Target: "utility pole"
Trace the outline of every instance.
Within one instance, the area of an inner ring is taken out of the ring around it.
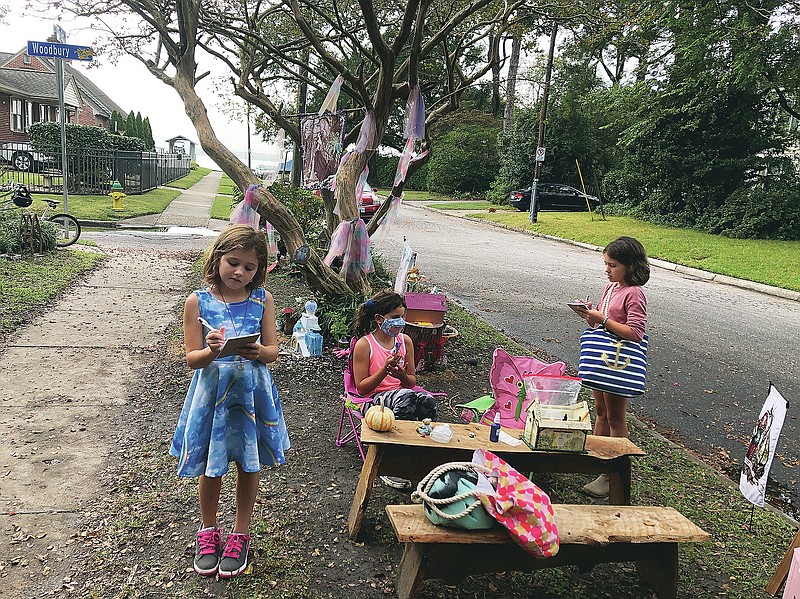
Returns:
[[[251,135],[250,112],[250,103],[246,101],[245,103],[246,107],[247,134],[247,161],[248,169],[252,172],[251,157]]]
[[[547,112],[548,99],[557,33],[557,22],[553,21],[548,58],[541,101],[539,126],[535,165],[534,170],[534,177],[531,189],[530,218],[530,223],[536,223],[538,218],[538,181],[541,174],[541,169],[545,156],[544,138],[545,140],[545,124]]]
[[[304,54],[304,61],[300,68],[300,81],[298,91],[298,114],[302,115],[305,114],[307,107],[307,66],[309,59],[309,52],[307,49]],[[300,187],[302,180],[302,158],[300,149],[297,143],[293,143],[292,173],[292,185],[296,187]]]

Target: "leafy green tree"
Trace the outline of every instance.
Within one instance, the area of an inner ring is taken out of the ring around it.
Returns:
[[[114,110],[111,115],[109,119],[109,130],[113,133],[120,134],[124,129],[125,120],[120,113]]]
[[[149,119],[149,117],[145,117],[143,121],[143,129],[142,140],[144,141],[146,150],[151,151],[155,150],[155,143],[153,138],[151,125]]]
[[[756,58],[753,45],[736,43],[740,35],[764,36],[754,21],[754,11],[745,10],[720,12],[716,6],[678,2],[670,13],[668,24],[675,50],[671,63],[665,65],[665,78],[639,90],[635,110],[624,117],[628,122],[621,139],[622,159],[620,166],[610,177],[613,194],[637,206],[640,213],[678,224],[714,229],[712,216],[735,191],[763,178],[764,173],[785,171],[784,140],[778,131],[765,87],[766,81],[752,65]]]
[[[135,116],[135,137],[142,139],[144,139],[144,131],[143,120],[140,112],[138,110]]]
[[[124,134],[129,137],[138,137],[137,133],[135,113],[130,111],[127,116],[125,123],[124,130]]]
[[[428,190],[443,193],[482,193],[488,190],[498,168],[498,160],[496,139],[500,129],[500,123],[493,127],[461,126],[437,139],[436,150],[428,165],[428,172],[426,180]]]

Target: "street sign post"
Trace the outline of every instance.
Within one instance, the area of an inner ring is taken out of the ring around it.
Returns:
[[[28,41],[27,53],[31,56],[40,56],[57,59],[63,59],[85,61],[92,61],[94,54],[93,48],[89,46],[80,46],[51,42]]]
[[[66,43],[67,37],[66,31],[57,24],[53,25],[55,41],[63,44]]]
[[[545,161],[546,149],[545,147],[537,147],[536,152],[536,159],[535,157],[536,162],[540,162],[540,163]]]
[[[66,32],[58,24],[53,25],[54,38],[59,42],[51,42],[27,41],[27,55],[32,56],[40,56],[54,59],[56,70],[56,84],[58,92],[59,108],[59,116],[61,139],[63,211],[68,213],[68,176],[66,143],[64,87],[63,60],[92,61],[94,54],[93,48],[86,46],[69,45],[65,43],[67,36]]]

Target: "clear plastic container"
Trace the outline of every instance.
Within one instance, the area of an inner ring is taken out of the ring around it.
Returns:
[[[448,424],[444,424],[435,427],[430,434],[430,438],[438,442],[445,443],[449,442],[452,437],[453,433],[451,428]]]
[[[546,375],[523,375],[527,397],[539,402],[543,406],[568,406],[576,403],[581,387],[580,378]]]

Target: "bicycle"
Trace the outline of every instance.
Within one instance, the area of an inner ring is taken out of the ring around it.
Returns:
[[[78,240],[81,232],[81,226],[75,217],[66,213],[59,213],[48,216],[49,211],[59,206],[60,202],[45,198],[41,200],[47,205],[38,216],[40,220],[47,220],[57,224],[58,234],[56,240],[56,247],[66,247],[72,245]],[[18,209],[23,210],[30,207],[34,201],[25,185],[17,183],[0,196],[11,196],[0,204],[0,211]]]

